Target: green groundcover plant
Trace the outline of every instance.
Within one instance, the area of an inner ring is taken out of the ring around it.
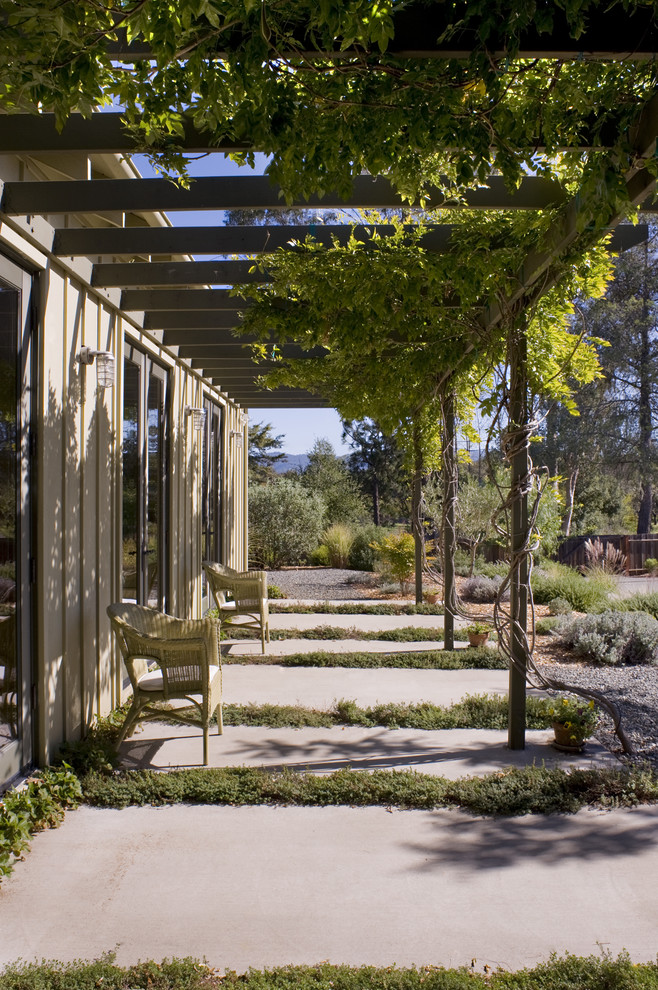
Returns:
[[[342,640],[346,639],[368,641],[403,642],[442,642],[444,634],[442,628],[404,627],[406,628],[372,631],[364,631],[355,627],[347,628],[325,625],[307,629],[287,629],[270,631],[270,641],[278,641],[294,639],[323,640]],[[253,631],[248,629],[242,630],[236,628],[228,630],[228,638],[235,639],[253,639]],[[458,638],[461,630],[455,630]]]
[[[309,614],[342,614],[365,615],[444,615],[443,605],[398,603],[399,602],[382,603],[374,605],[359,603],[344,603],[336,605],[325,602],[319,604],[309,605],[278,605],[270,603],[269,608],[270,613]]]
[[[566,770],[536,766],[511,768],[484,776],[452,780],[411,770],[382,770],[368,771],[345,768],[326,775],[318,775],[290,769],[274,770],[252,767],[187,769],[164,773],[148,770],[123,770],[108,774],[89,772],[82,780],[84,799],[91,806],[121,808],[135,806],[189,803],[241,806],[248,805],[351,806],[380,806],[404,809],[456,808],[471,814],[491,817],[533,814],[574,813],[585,807],[610,808],[629,808],[658,802],[658,775],[644,767]]]
[[[280,656],[252,654],[248,655],[225,655],[222,660],[223,664],[275,665],[292,667],[394,668],[439,669],[507,669],[509,663],[497,651],[484,647],[449,651],[445,650],[429,650],[422,652],[372,653],[338,653],[319,651]]]
[[[264,970],[251,969],[242,975],[232,971],[221,974],[207,965],[190,958],[142,962],[130,967],[117,966],[111,953],[95,961],[20,963],[7,967],[0,975],[0,990],[120,990],[273,990],[630,990],[658,990],[658,965],[654,962],[634,964],[626,952],[615,958],[609,955],[582,957],[572,955],[552,956],[549,961],[515,972],[501,971],[487,972],[476,962],[471,969],[436,966],[411,968],[334,965],[323,963],[313,966],[289,966]]]

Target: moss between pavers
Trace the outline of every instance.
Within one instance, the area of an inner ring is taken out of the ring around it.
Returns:
[[[411,968],[333,965],[322,963],[316,966],[290,966],[265,970],[253,970],[241,975],[231,971],[221,975],[215,970],[190,958],[142,962],[130,967],[115,966],[111,954],[96,961],[21,963],[6,968],[0,975],[0,990],[119,990],[284,990],[486,990],[634,990],[658,990],[658,965],[654,962],[633,964],[627,954],[623,953],[616,958],[605,955],[601,957],[553,956],[550,960],[535,967],[514,972],[497,971],[485,973],[475,959],[472,969],[445,969],[440,966]]]

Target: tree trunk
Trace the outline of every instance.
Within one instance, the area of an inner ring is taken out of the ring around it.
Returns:
[[[574,505],[575,490],[580,468],[576,468],[568,477],[567,492],[566,511],[562,526],[563,533],[567,538],[570,534]]]
[[[444,487],[443,575],[444,581],[444,650],[454,650],[454,610],[456,598],[454,561],[456,545],[455,514],[455,504],[458,484],[455,429],[454,394],[450,393],[446,397],[444,403],[443,475]]]
[[[643,286],[643,306],[641,326],[641,336],[639,370],[639,444],[642,468],[641,485],[641,499],[638,513],[637,534],[650,534],[652,507],[652,420],[651,397],[650,343],[647,278],[648,274],[648,246],[645,242],[645,264]]]
[[[414,469],[412,499],[412,528],[415,544],[415,594],[416,604],[421,604],[423,599],[422,583],[423,579],[424,549],[424,539],[421,510],[422,496],[423,456],[419,430],[414,424],[413,440],[414,448]]]

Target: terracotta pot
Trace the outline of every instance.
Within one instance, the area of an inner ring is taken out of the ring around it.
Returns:
[[[487,643],[489,636],[489,632],[479,633],[474,633],[470,632],[466,635],[468,635],[469,645],[475,647],[480,647]]]
[[[552,726],[555,736],[554,747],[562,751],[575,753],[580,752],[584,749],[586,742],[585,738],[578,736],[577,730],[571,728],[567,728],[563,723],[553,722]],[[576,738],[572,738],[575,734]]]

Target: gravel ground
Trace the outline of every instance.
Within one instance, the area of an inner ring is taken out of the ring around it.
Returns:
[[[378,590],[374,586],[370,589],[356,586],[371,583],[374,575],[370,572],[330,568],[293,568],[268,572],[268,582],[277,586],[290,598],[318,601],[333,600],[365,600],[376,596]]]
[[[635,759],[650,762],[658,771],[658,668],[653,666],[598,667],[560,662],[559,664],[542,665],[547,673],[567,683],[604,692],[608,698],[618,706],[622,717],[622,725],[635,751]],[[605,714],[596,736],[610,750],[621,755],[620,743],[613,731],[611,719]]]
[[[611,667],[596,667],[570,663],[551,657],[552,662],[543,664],[548,673],[568,683],[605,692],[621,711],[623,727],[635,750],[635,759],[647,761],[658,771],[658,667],[646,666]],[[277,585],[291,598],[315,600],[366,600],[377,596],[377,588],[355,587],[372,581],[373,575],[367,572],[326,568],[300,568],[268,572],[269,582]],[[612,729],[612,721],[604,715],[596,737],[613,752],[621,753],[620,744]]]

